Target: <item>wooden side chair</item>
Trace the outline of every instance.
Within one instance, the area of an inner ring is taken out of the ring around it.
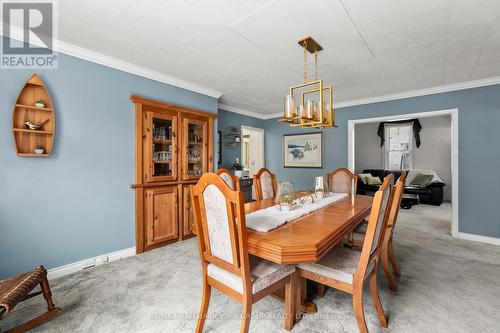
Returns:
[[[47,303],[47,311],[33,319],[20,325],[5,332],[18,333],[26,331],[41,324],[60,313],[63,310],[55,306],[52,300],[51,293],[47,277],[47,271],[43,266],[39,266],[35,270],[0,281],[0,321],[20,302],[41,294],[42,294]],[[37,285],[40,285],[41,291],[30,293]]]
[[[357,176],[349,171],[348,169],[344,168],[339,168],[334,171],[326,175],[327,179],[328,187],[331,192],[340,193],[356,194],[357,184]],[[354,193],[352,193],[352,184],[354,181]]]
[[[387,320],[379,296],[377,282],[377,271],[384,234],[388,218],[387,209],[388,205],[391,201],[393,182],[393,174],[385,178],[380,190],[376,192],[372,206],[371,216],[368,226],[364,244],[361,252],[354,249],[338,246],[333,249],[316,263],[298,264],[297,269],[299,276],[351,294],[353,295],[353,306],[359,330],[363,333],[368,332],[364,316],[363,301],[363,289],[366,281],[368,281],[371,294],[381,325],[387,328]]]
[[[330,192],[338,193],[356,194],[357,184],[357,176],[349,171],[347,168],[339,168],[326,175],[328,188]],[[323,296],[326,292],[326,286],[322,284],[317,284],[316,292],[319,296]],[[350,232],[345,239],[352,240],[353,236]],[[354,193],[353,193],[353,180],[354,182]]]
[[[390,269],[389,260],[391,264],[395,275],[399,277],[401,276],[400,271],[395,259],[393,244],[393,237],[394,229],[397,219],[405,186],[406,174],[404,171],[397,181],[394,190],[394,194],[389,209],[389,215],[387,225],[387,229],[383,240],[381,256],[382,266],[389,283],[389,289],[393,291],[397,291],[397,286]],[[367,228],[366,224],[362,224],[357,228],[353,234],[353,240],[352,245],[359,247],[363,246]]]
[[[255,187],[256,197],[257,200],[262,200],[275,197],[277,189],[276,175],[271,173],[268,169],[262,168],[253,176],[253,183]]]
[[[232,190],[240,191],[240,185],[239,178],[233,174],[230,170],[224,168],[220,168],[216,173],[218,175],[225,181]]]
[[[296,315],[297,298],[294,291],[296,287],[297,279],[294,265],[281,265],[252,256],[248,254],[247,245],[246,226],[243,193],[238,191],[233,191],[218,175],[211,173],[206,173],[200,179],[196,185],[191,187],[191,194],[198,233],[198,241],[203,273],[203,294],[201,308],[196,329],[198,333],[202,332],[210,300],[212,286],[243,305],[243,313],[240,332],[248,332],[250,321],[252,304],[281,288],[285,286],[285,329],[290,330],[293,326]]]

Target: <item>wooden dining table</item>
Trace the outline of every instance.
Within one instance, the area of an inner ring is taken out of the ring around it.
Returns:
[[[311,263],[317,262],[335,246],[339,243],[370,215],[373,197],[361,195],[349,196],[293,221],[284,224],[268,232],[258,232],[247,228],[247,236],[248,252],[253,255],[279,264],[288,264]],[[300,312],[313,313],[317,310],[316,305],[306,299],[304,283],[298,283],[295,295],[300,295],[299,303],[301,307]],[[275,206],[275,200],[272,198],[245,204],[245,210],[246,214],[270,207]]]

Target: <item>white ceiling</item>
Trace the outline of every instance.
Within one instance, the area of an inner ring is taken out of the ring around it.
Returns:
[[[223,92],[222,103],[234,109],[242,109],[264,115],[280,112],[283,98],[289,85],[302,82],[302,50],[297,44],[298,39],[310,35],[320,42],[324,48],[319,57],[320,78],[334,84],[336,102],[344,102],[461,82],[500,76],[500,0],[494,0],[220,0],[59,0],[59,39],[63,41],[202,86]]]

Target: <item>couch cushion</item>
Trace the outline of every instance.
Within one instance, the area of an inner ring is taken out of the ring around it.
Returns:
[[[382,185],[382,179],[381,181],[380,177],[366,177],[365,180],[368,185]]]
[[[368,177],[372,177],[373,176],[369,173],[360,173],[362,174],[358,174],[358,178],[360,179],[363,184],[366,184],[366,179],[364,178]]]
[[[409,170],[407,177],[407,183],[411,183],[415,177],[419,174],[426,175],[431,175],[433,176],[432,183],[444,183],[439,176],[434,170],[416,169],[411,169],[413,170]]]
[[[415,186],[425,187],[432,183],[433,175],[431,175],[417,174],[413,179],[410,184],[410,185]]]
[[[385,176],[385,170],[383,169],[366,169],[362,172],[365,173],[369,173],[373,176],[378,177],[381,179],[383,179]]]
[[[280,265],[251,255],[249,256],[250,264],[250,275],[252,282],[252,290],[254,294],[291,274],[295,271],[295,267],[292,265]],[[241,294],[243,294],[243,282],[241,277],[226,270],[214,264],[209,264],[207,267],[207,275],[220,282]]]

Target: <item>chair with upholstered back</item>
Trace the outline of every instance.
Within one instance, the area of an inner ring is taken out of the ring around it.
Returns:
[[[271,173],[268,169],[262,168],[254,175],[253,179],[254,179],[253,183],[255,187],[256,199],[261,200],[272,198],[275,198],[277,186],[276,181],[276,175]]]
[[[381,325],[387,328],[387,320],[379,296],[377,282],[377,272],[379,260],[388,218],[388,205],[392,201],[393,175],[391,174],[385,178],[380,190],[375,194],[364,244],[361,252],[354,249],[338,246],[334,248],[316,263],[298,264],[297,269],[299,276],[349,293],[353,295],[353,307],[360,332],[368,332],[364,316],[363,303],[363,289],[366,281],[368,281],[371,294]]]
[[[206,173],[201,177],[196,185],[191,187],[191,196],[193,204],[195,222],[197,226],[199,250],[202,264],[203,278],[203,294],[202,303],[197,325],[196,332],[202,332],[207,312],[211,294],[211,288],[214,287],[243,305],[243,313],[241,325],[241,332],[248,332],[250,320],[252,304],[279,289],[285,286],[285,328],[290,330],[295,319],[296,299],[292,292],[296,287],[295,267],[289,265],[285,266],[273,263],[253,256],[249,256],[247,247],[246,223],[243,196],[243,192],[232,190],[220,176],[212,173]]]
[[[230,170],[223,168],[219,168],[221,169],[217,170],[216,174],[220,176],[232,190],[240,191],[240,185],[239,178],[233,174]]]
[[[391,202],[389,208],[387,228],[383,242],[381,256],[382,266],[389,283],[389,289],[397,292],[397,286],[390,269],[389,262],[390,261],[395,275],[399,277],[401,274],[398,266],[395,260],[393,244],[392,240],[395,226],[400,208],[404,190],[407,172],[402,172],[394,187],[394,194]],[[360,225],[353,234],[353,245],[355,246],[362,247],[365,238],[366,230],[366,225]]]
[[[352,194],[356,194],[357,182],[357,176],[349,171],[348,169],[344,168],[339,168],[331,173],[327,174],[327,181],[330,192]],[[353,189],[354,188],[354,192],[355,193],[351,193]],[[353,181],[355,186],[353,188]]]

